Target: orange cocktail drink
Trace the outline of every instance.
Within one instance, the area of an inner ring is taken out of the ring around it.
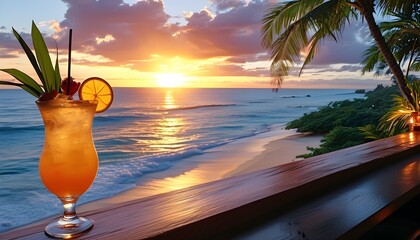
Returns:
[[[36,102],[41,113],[45,127],[45,141],[43,150],[40,157],[39,168],[40,175],[43,182],[47,189],[61,199],[65,198],[77,200],[90,186],[94,180],[96,176],[98,168],[98,158],[92,137],[92,123],[97,104],[96,101],[69,100],[60,99],[52,101]]]
[[[35,55],[30,49],[25,41],[18,32],[13,29],[14,34],[30,61],[39,78],[38,82],[28,75],[14,68],[0,69],[14,77],[19,82],[7,81],[0,81],[0,85],[18,86],[37,98],[36,103],[40,111],[45,127],[45,140],[39,163],[39,171],[41,179],[48,190],[59,198],[63,205],[64,210],[63,214],[58,220],[47,225],[44,231],[48,236],[67,239],[77,237],[85,233],[93,227],[94,222],[87,218],[77,216],[75,206],[78,199],[92,184],[96,176],[98,168],[98,158],[92,136],[92,126],[94,114],[103,112],[109,108],[113,100],[113,92],[111,86],[102,78],[94,77],[84,80],[83,84],[75,81],[71,74],[71,50],[72,28],[69,32],[69,61],[67,78],[62,79],[59,66],[58,55],[54,67],[49,55],[49,51],[41,33],[33,21],[31,32]],[[79,100],[74,100],[73,96],[78,92]]]

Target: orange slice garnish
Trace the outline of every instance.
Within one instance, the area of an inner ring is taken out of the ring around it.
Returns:
[[[96,109],[96,113],[104,112],[110,107],[113,101],[113,91],[111,86],[104,79],[97,77],[92,77],[85,80],[81,85],[79,89],[78,96],[79,94],[79,99],[84,100],[97,100],[98,104]]]

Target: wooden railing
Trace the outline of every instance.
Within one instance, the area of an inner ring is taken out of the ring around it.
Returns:
[[[95,227],[79,239],[141,239],[145,238],[166,239],[215,239],[238,238],[259,239],[251,237],[267,234],[276,234],[271,238],[282,239],[315,239],[358,238],[406,203],[420,194],[420,133],[414,132],[400,135],[303,160],[239,176],[216,181],[153,196],[83,213],[95,221]],[[42,230],[53,219],[48,219],[1,234],[0,239],[47,239]],[[274,231],[265,230],[275,227]]]

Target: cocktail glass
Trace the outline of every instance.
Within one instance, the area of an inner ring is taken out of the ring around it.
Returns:
[[[98,166],[98,158],[92,136],[92,124],[95,111],[97,105],[97,101],[72,100],[55,100],[51,101],[37,101],[37,105],[40,111],[45,127],[45,140],[39,163],[39,172],[42,180],[47,189],[59,198],[64,207],[64,212],[61,218],[57,221],[46,226],[45,233],[50,236],[57,238],[70,238],[79,236],[93,227],[93,221],[83,217],[78,217],[75,210],[75,205],[80,196],[88,189],[96,177]]]

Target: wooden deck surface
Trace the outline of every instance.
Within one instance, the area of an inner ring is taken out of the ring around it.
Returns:
[[[129,202],[85,213],[89,217],[95,221],[95,228],[79,239],[141,239],[145,238],[168,239],[191,239],[230,238],[241,235],[239,239],[253,236],[265,232],[264,227],[276,226],[279,234],[275,239],[291,239],[295,237],[318,239],[322,236],[331,238],[344,237],[358,237],[388,216],[402,205],[420,193],[420,160],[415,155],[420,152],[420,133],[409,133],[369,143],[304,160],[236,177],[225,179]],[[43,232],[43,227],[53,219],[48,219],[1,234],[0,239],[47,239]]]
[[[249,229],[238,234],[235,238],[243,240],[260,239],[341,239],[358,239],[369,230],[375,226],[407,202],[420,194],[420,154],[414,156],[359,178],[334,190],[315,198],[311,201],[305,202],[294,208],[283,212],[253,229]],[[418,226],[418,231],[420,231],[420,222]]]

